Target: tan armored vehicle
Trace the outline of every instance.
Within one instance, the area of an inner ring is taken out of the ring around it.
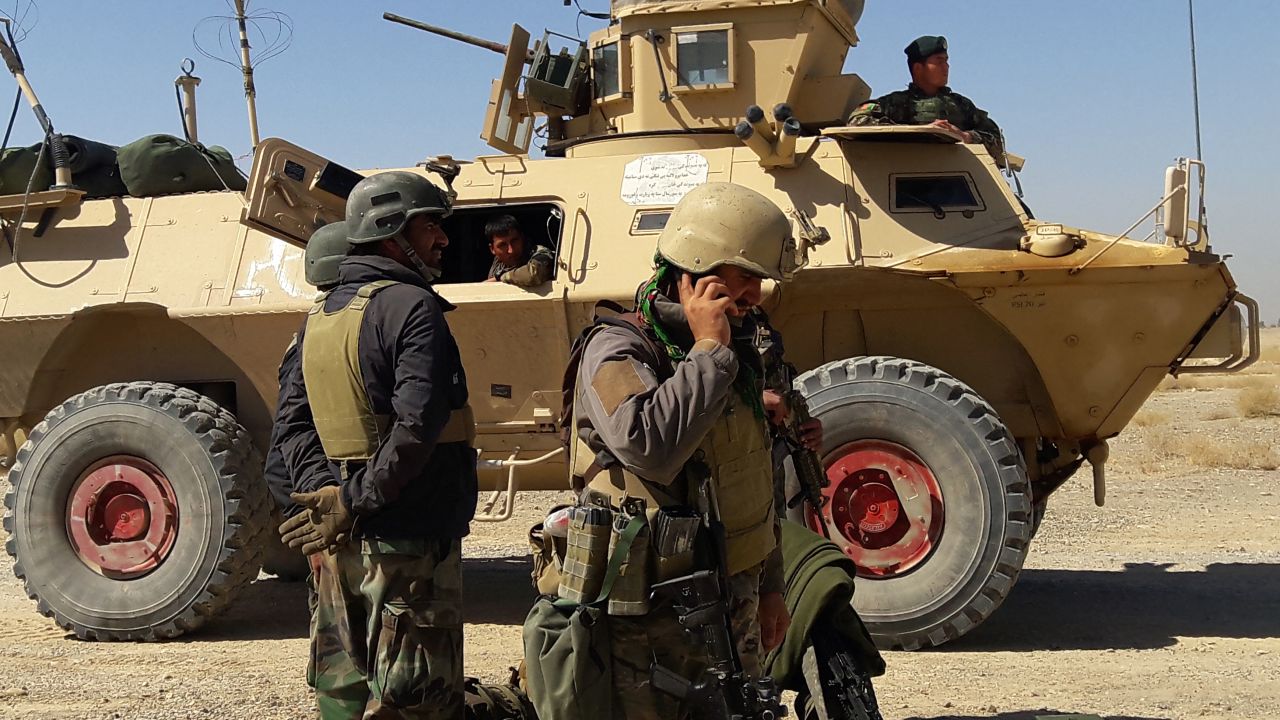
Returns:
[[[1239,370],[1257,355],[1257,312],[1208,243],[1202,211],[1188,216],[1204,186],[1198,164],[1181,160],[1168,171],[1158,205],[1120,237],[1032,217],[1008,182],[987,150],[934,127],[845,127],[848,115],[871,91],[856,74],[841,74],[846,54],[856,43],[862,0],[614,0],[609,25],[582,44],[513,28],[501,77],[493,85],[482,136],[501,153],[456,164],[456,210],[446,223],[451,241],[440,291],[460,308],[449,316],[467,367],[484,460],[494,492],[484,519],[508,518],[517,490],[567,488],[567,475],[555,428],[568,345],[602,299],[627,302],[650,271],[656,238],[676,200],[700,182],[733,181],[767,194],[793,218],[797,270],[770,291],[767,305],[813,410],[825,422],[826,505],[805,519],[841,545],[862,571],[855,604],[883,645],[914,648],[945,643],[982,623],[1011,591],[1050,494],[1088,461],[1101,503],[1107,447],[1167,373]],[[258,568],[271,518],[260,469],[277,391],[276,364],[314,294],[302,280],[300,249],[318,226],[341,217],[345,194],[361,175],[281,139],[259,144],[247,191],[82,200],[59,190],[0,198],[0,214],[14,253],[0,258],[0,417],[15,455],[5,521],[17,572],[41,611],[83,638],[167,638],[193,628],[218,610]],[[556,250],[555,278],[532,290],[484,281],[490,260],[482,225],[497,212],[514,215],[529,240]],[[534,137],[545,138],[545,160],[527,154]]]

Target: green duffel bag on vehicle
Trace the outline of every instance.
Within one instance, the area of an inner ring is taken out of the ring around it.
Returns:
[[[47,190],[54,180],[47,149],[41,161],[41,166],[32,181],[33,171],[40,153],[41,144],[35,144],[30,146],[6,148],[0,156],[0,195],[11,195],[24,194],[30,185],[32,192]]]
[[[173,135],[151,135],[119,148],[117,156],[122,179],[130,195],[141,197],[179,193],[224,190],[244,191],[247,182],[237,169],[229,152],[220,146],[206,146],[190,143]]]
[[[540,720],[598,720],[612,717],[612,673],[611,650],[606,603],[622,564],[638,534],[645,527],[643,518],[635,518],[626,528],[610,558],[602,587],[595,601],[581,604],[547,595],[541,596],[535,603],[524,623],[523,635],[527,692]]]

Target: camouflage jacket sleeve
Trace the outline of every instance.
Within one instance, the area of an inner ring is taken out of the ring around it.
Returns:
[[[910,99],[902,92],[893,92],[862,104],[854,111],[849,120],[850,125],[859,126],[913,124]]]
[[[687,357],[676,365],[672,376],[661,381],[649,365],[651,352],[630,330],[609,328],[597,332],[584,351],[579,372],[576,410],[580,429],[589,429],[628,470],[649,481],[666,484],[675,479],[723,411],[738,370],[738,360],[731,348],[706,339],[695,344]]]
[[[977,107],[972,101],[965,97],[957,95],[961,102],[968,120],[968,130],[971,134],[974,142],[984,145],[998,165],[1003,166],[1004,162],[1003,136],[999,127],[989,116],[987,112]]]
[[[554,267],[554,260],[552,251],[544,246],[538,246],[533,253],[527,263],[501,274],[498,279],[506,283],[521,287],[535,287],[551,279]]]
[[[852,126],[869,126],[893,124],[885,114],[883,108],[879,100],[872,100],[862,104],[855,109],[847,123]]]

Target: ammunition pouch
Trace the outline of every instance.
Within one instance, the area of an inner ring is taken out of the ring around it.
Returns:
[[[567,550],[566,539],[544,535],[544,524],[540,522],[530,528],[528,539],[533,560],[532,583],[539,595],[556,594],[560,585],[563,571],[563,565]],[[550,514],[567,506],[560,505],[553,508]]]
[[[581,604],[544,595],[536,601],[524,623],[523,638],[528,695],[539,716],[551,720],[591,720],[612,717],[612,657],[605,605],[634,542],[645,527],[643,516],[631,517],[615,545],[599,592],[593,602]]]

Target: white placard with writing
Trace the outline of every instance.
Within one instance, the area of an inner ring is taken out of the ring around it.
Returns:
[[[706,182],[708,175],[708,163],[706,158],[696,153],[681,153],[643,156],[628,162],[624,169],[620,193],[622,201],[633,206],[658,205],[674,205],[691,189]]]

